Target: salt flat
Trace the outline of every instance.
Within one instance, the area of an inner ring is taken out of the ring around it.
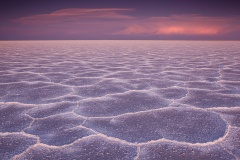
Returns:
[[[55,160],[70,160],[74,159],[91,160],[156,160],[201,160],[205,159],[212,160],[240,160],[240,41],[234,41],[1,41],[0,46],[0,156],[2,160],[16,159],[21,160],[40,160],[44,159]]]

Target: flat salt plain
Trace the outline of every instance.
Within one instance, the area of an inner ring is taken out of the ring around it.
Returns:
[[[102,160],[240,160],[240,41],[235,41],[1,41],[0,47],[0,160]]]

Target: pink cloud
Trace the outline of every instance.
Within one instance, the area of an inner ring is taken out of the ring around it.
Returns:
[[[130,25],[123,30],[116,32],[116,34],[120,34],[133,35],[140,34],[161,35],[212,35],[221,34],[233,31],[239,30],[240,28],[240,23],[239,18],[235,17],[210,17],[199,15],[171,15],[173,16],[163,17],[153,17],[142,20]]]

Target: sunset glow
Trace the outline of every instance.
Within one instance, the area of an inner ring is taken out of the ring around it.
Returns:
[[[155,10],[148,10],[145,6],[150,5],[150,4],[145,3],[140,5],[131,5],[127,6],[105,5],[105,7],[98,7],[98,5],[92,5],[92,7],[83,7],[76,5],[72,7],[63,7],[56,9],[45,9],[36,13],[30,12],[28,14],[11,16],[11,18],[6,18],[0,26],[0,36],[7,39],[11,38],[16,39],[20,38],[27,39],[139,39],[164,39],[170,37],[173,39],[181,39],[181,35],[199,39],[203,38],[206,39],[226,39],[236,39],[238,34],[240,31],[240,14],[231,14],[219,15],[224,11],[216,10],[219,13],[214,15],[204,13],[204,7],[203,11],[198,13],[191,11],[184,10],[181,5],[178,7],[172,4],[172,8],[169,8],[169,14],[165,8],[160,9],[163,4],[159,5],[160,8]],[[189,6],[194,5],[198,2],[195,2]],[[154,3],[152,5],[153,8]]]
[[[194,28],[190,27],[182,27],[174,26],[172,27],[160,28],[158,32],[156,33],[159,34],[187,34],[206,35],[204,34],[208,35],[217,34],[218,32],[218,30],[217,29],[209,28],[198,27]]]

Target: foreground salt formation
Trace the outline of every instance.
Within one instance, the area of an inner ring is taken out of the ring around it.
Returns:
[[[0,156],[3,160],[14,159],[20,160],[31,159],[37,160],[44,159],[68,160],[73,159],[95,159],[152,160],[156,159],[181,160],[189,159],[234,160],[240,159],[240,42],[221,42],[147,41],[41,41],[25,42],[0,42],[0,152]]]

